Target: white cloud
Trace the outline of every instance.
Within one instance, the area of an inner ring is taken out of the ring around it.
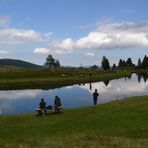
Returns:
[[[8,54],[8,51],[4,50],[0,50],[0,54]]]
[[[49,49],[45,48],[36,48],[35,50],[34,48],[34,53],[41,54],[47,54],[51,51]]]
[[[68,51],[68,49],[63,49],[62,47],[62,49],[55,47],[51,47],[51,49],[49,48],[35,48],[33,52],[36,54],[50,54],[57,55],[61,55],[69,53],[71,53],[71,50]]]
[[[18,91],[13,90],[11,91],[1,91],[1,95],[0,100],[5,99],[14,100],[22,98],[22,99],[30,97],[32,97],[32,98],[37,96],[43,91],[41,90],[16,90]]]
[[[6,16],[1,16],[0,14],[0,46],[5,47],[5,45],[9,46],[13,45],[26,44],[43,43],[45,44],[49,43],[50,40],[53,33],[52,32],[48,32],[42,33],[44,32],[38,32],[32,29],[31,29],[13,28],[8,26],[10,21],[10,18]],[[38,48],[34,50],[35,53],[39,53],[44,54],[48,53],[50,50],[48,49]],[[2,50],[4,49],[0,50],[0,54],[4,55],[10,53],[6,50]],[[31,18],[26,18],[26,21],[29,21],[30,19]]]
[[[43,33],[37,32],[33,30],[29,29],[23,29],[7,28],[2,28],[4,29],[0,29],[0,44],[20,44],[25,43],[40,42],[49,41],[49,36],[52,34],[50,33]]]
[[[131,48],[144,47],[148,47],[148,22],[132,23],[128,22],[124,23],[112,23],[108,22],[107,24],[106,22],[101,24],[100,24],[95,31],[89,33],[87,36],[83,37],[76,41],[77,45],[77,48],[86,48],[90,49],[93,48],[100,49],[104,48],[106,49],[125,48]]]
[[[55,47],[60,49],[69,50],[73,49],[75,45],[74,41],[70,38],[68,38],[64,40],[60,43],[55,45]]]
[[[75,49],[110,49],[121,48],[119,49],[126,48],[136,48],[141,47],[139,48],[144,48],[148,47],[148,21],[141,22],[137,23],[131,22],[123,22],[117,23],[113,22],[109,22],[103,21],[105,22],[101,22],[95,30],[91,32],[87,35],[76,40],[74,40],[70,38],[64,40],[60,42],[54,43],[55,44],[51,47],[50,48],[55,50],[55,49],[61,52],[65,53],[70,51],[71,52]]]
[[[93,48],[97,48],[107,44],[110,44],[108,43],[112,41],[111,40],[110,38],[105,35],[107,34],[96,32],[92,32],[88,34],[88,36],[81,38],[78,40],[77,41],[77,48],[89,48],[87,49]]]
[[[0,50],[0,54],[8,54],[8,51],[4,50]]]
[[[86,56],[90,57],[94,57],[95,55],[96,54],[92,53],[89,52],[85,54]]]
[[[61,55],[64,54],[71,53],[74,48],[74,44],[75,45],[73,41],[71,40],[73,39],[68,38],[66,39],[61,42],[56,43],[52,44],[51,44],[49,48],[38,48],[34,49],[34,53],[42,54],[46,54],[49,53],[55,55],[53,54],[57,55]]]
[[[109,49],[107,50],[113,49],[120,48],[118,49],[131,48],[148,48],[148,21],[138,22],[139,23],[133,22],[119,22],[119,23],[108,21],[104,21],[99,23],[95,30],[94,30],[87,35],[76,40],[74,40],[71,38],[63,39],[65,40],[61,41],[50,43],[48,50],[51,54],[64,54],[71,53],[76,49]],[[86,53],[87,56],[95,56],[92,54]]]

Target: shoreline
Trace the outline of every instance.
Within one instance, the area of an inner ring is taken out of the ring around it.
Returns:
[[[88,72],[87,74],[79,75],[64,77],[51,77],[47,78],[47,77],[29,78],[26,77],[22,78],[3,79],[1,80],[0,78],[0,90],[13,90],[30,89],[52,89],[56,88],[61,87],[78,84],[85,83],[90,83],[104,81],[110,80],[117,79],[124,77],[128,77],[128,76],[137,71],[131,71],[123,72],[125,71],[120,71],[118,72],[115,71],[111,72],[103,72],[105,73],[99,72],[95,72],[93,76],[91,78],[88,76]]]
[[[134,99],[137,98],[135,99],[146,97],[148,98],[148,95],[143,95],[139,96],[134,96],[120,99],[112,100],[108,102],[99,104],[97,104],[97,107],[105,105],[109,105],[110,104],[119,102],[119,103],[123,102],[130,101],[134,98]],[[25,115],[23,116],[28,115],[34,115],[38,113],[34,110],[34,112],[23,113],[11,114],[0,114],[0,118],[6,116],[10,117],[13,116],[20,116],[23,115],[21,116]],[[84,106],[73,108],[64,108],[64,111],[76,110],[90,108],[95,108],[93,109],[97,108],[93,106],[93,104],[89,106]]]
[[[60,147],[68,148],[73,146],[80,147],[96,147],[100,145],[104,147],[109,146],[113,146],[120,147],[121,145],[124,147],[131,147],[135,146],[143,147],[147,147],[148,143],[148,120],[147,116],[148,110],[148,96],[142,96],[140,97],[133,97],[122,100],[117,101],[113,101],[109,103],[99,105],[98,104],[96,108],[92,107],[86,107],[74,109],[69,109],[65,110],[60,114],[53,114],[45,116],[35,116],[35,113],[19,115],[14,115],[0,116],[0,147],[16,147],[20,146],[25,148],[26,147],[34,147],[38,148],[43,147],[48,147],[48,146],[57,148]]]

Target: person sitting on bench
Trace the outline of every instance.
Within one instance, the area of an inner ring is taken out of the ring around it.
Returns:
[[[55,96],[54,106],[55,108],[55,113],[59,113],[61,110],[62,105],[61,102],[60,98],[57,96]]]
[[[46,101],[45,103],[44,98],[41,98],[41,102],[39,103],[39,107],[41,110],[41,114],[42,112],[43,110],[46,115]]]

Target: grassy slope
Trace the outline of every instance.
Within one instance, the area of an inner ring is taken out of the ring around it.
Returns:
[[[33,88],[52,88],[62,86],[70,85],[80,83],[97,81],[111,79],[117,78],[129,75],[132,72],[130,71],[126,72],[122,70],[109,72],[94,70],[90,69],[70,69],[72,70],[66,69],[61,69],[51,70],[53,71],[46,69],[0,69],[0,89],[14,89]],[[93,74],[90,80],[89,73]]]
[[[93,107],[80,108],[78,109],[64,110],[64,112],[60,114],[52,114],[45,116],[39,117],[32,114],[23,115],[1,116],[0,119],[0,147],[20,147],[24,148],[33,147],[39,148],[38,147],[66,148],[73,147],[71,148],[85,147],[93,148],[104,147],[119,147],[128,148],[135,147],[139,148],[144,147],[146,148],[148,144],[148,96],[144,96],[142,97],[136,97],[126,100],[119,101],[113,102],[106,104],[100,105],[95,108]]]

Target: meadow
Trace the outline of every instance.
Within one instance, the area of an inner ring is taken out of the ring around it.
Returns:
[[[122,77],[128,76],[133,72],[136,70],[120,70],[108,71],[104,71],[96,69],[73,68],[66,68],[54,69],[52,70],[44,68],[40,69],[35,69],[11,68],[1,68],[0,71],[0,88],[1,90],[10,89],[21,89],[38,88],[42,88],[46,89],[59,87],[68,85],[85,83],[88,82],[95,82],[103,80],[109,80]]]
[[[77,148],[81,148],[85,147],[92,148],[99,148],[97,147],[106,148],[118,147],[125,148],[132,148],[130,147],[139,148],[147,148],[148,142],[148,96],[141,97],[134,97],[119,101],[114,101],[110,103],[99,105],[95,108],[91,106],[90,107],[86,107],[74,109],[68,109],[59,114],[49,114],[45,116],[38,116],[34,113],[30,114],[10,115],[0,116],[0,147],[7,148],[5,147],[18,148],[27,148],[31,147],[42,148],[48,147],[57,148],[70,148],[68,147]]]

